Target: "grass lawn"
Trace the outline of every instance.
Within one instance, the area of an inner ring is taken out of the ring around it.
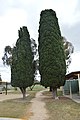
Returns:
[[[13,117],[18,118],[25,118],[23,117],[27,115],[28,117],[28,109],[29,109],[31,104],[30,100],[35,97],[36,92],[41,90],[44,89],[42,86],[38,85],[37,84],[31,92],[29,88],[28,89],[27,94],[28,92],[29,96],[28,95],[24,101],[21,97],[20,99],[6,100],[2,102],[0,102],[0,117],[12,117],[15,118]],[[14,91],[16,92],[12,92],[11,94],[17,94],[21,93],[18,91]],[[10,94],[9,92],[8,94]]]
[[[48,120],[80,120],[80,104],[76,103],[71,100],[67,98],[63,97],[61,97],[60,95],[59,100],[53,100],[52,98],[52,94],[49,92],[44,92],[44,95],[49,96],[46,100],[45,98],[44,100],[46,103],[46,107],[48,111],[49,116],[50,116]],[[58,94],[61,95],[61,93],[59,90]]]
[[[48,97],[44,98],[44,102],[46,103],[46,106],[45,106],[48,111],[49,117],[49,119],[47,120],[80,120],[80,104],[76,103],[69,99],[64,97],[61,97],[62,93],[60,90],[58,93],[59,97],[60,96],[59,98],[61,99],[57,100],[52,99],[52,93],[47,91],[46,90],[43,94]],[[31,105],[31,104],[30,100],[35,97],[36,92],[37,92],[44,89],[42,86],[36,85],[32,91],[31,92],[29,87],[27,92],[29,95],[29,97],[28,95],[24,101],[21,97],[20,99],[6,100],[2,102],[0,102],[0,117],[6,117],[25,118],[27,115],[27,119],[30,115],[31,114],[33,113],[29,113],[29,109]],[[16,92],[12,92],[11,94],[17,94],[21,93],[18,91],[14,91]]]

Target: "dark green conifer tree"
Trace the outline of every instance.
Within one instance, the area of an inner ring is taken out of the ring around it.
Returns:
[[[64,51],[63,46],[61,35],[61,34],[58,22],[58,18],[56,16],[56,12],[51,9],[47,10],[45,10],[41,12],[40,16],[39,29],[39,36],[38,40],[39,44],[39,68],[41,76],[41,84],[46,87],[51,87],[54,94],[55,93],[56,93],[57,88],[64,85],[65,79],[66,67]]]
[[[11,82],[12,86],[17,87],[19,87],[22,92],[23,96],[23,98],[25,98],[26,92],[26,88],[32,85],[34,80],[34,77],[33,70],[34,72],[33,67],[33,59],[31,47],[30,37],[29,33],[27,29],[27,27],[22,27],[24,28],[20,28],[19,33],[19,37],[16,43],[16,46],[13,48],[12,57],[11,73]]]

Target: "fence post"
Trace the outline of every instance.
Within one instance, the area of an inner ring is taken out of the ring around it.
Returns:
[[[6,83],[6,96],[7,94],[7,81]]]

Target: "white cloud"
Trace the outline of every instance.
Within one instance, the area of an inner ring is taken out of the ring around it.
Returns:
[[[1,15],[0,20],[0,34],[1,32],[0,37],[1,41],[0,42],[1,47],[0,48],[2,50],[1,53],[6,45],[11,45],[15,43],[18,37],[18,29],[24,25],[25,25],[27,20],[27,16],[25,12],[26,11],[19,9],[21,10],[17,9],[10,9],[10,11],[9,9],[3,17]]]
[[[10,67],[8,66],[4,66],[2,60],[0,60],[0,72],[2,80],[3,81],[5,81],[10,82],[11,80],[11,76]]]
[[[11,80],[11,73],[9,68],[8,67],[6,68],[7,67],[3,68],[5,70],[1,72],[1,75],[2,81],[10,82]]]
[[[58,16],[63,24],[66,24],[73,25],[76,21],[77,20],[75,16],[75,11],[77,6],[78,0],[73,0],[75,1],[71,0],[64,0],[66,1],[62,0],[60,1],[58,1],[58,7],[57,4],[56,5],[57,7],[55,8],[58,14]]]
[[[80,52],[76,52],[78,53],[73,53],[71,59],[72,57],[72,61],[69,67],[69,72],[80,71]]]
[[[58,19],[59,19],[60,24],[63,24],[61,25],[66,24],[68,24],[66,25],[72,26],[76,24],[78,22],[80,22],[80,11],[78,11],[76,10],[78,5],[78,1],[80,0],[73,0],[75,1],[71,0],[64,0],[66,1],[62,0],[56,0],[52,1],[54,0],[49,1],[51,0],[47,1],[43,0],[44,1],[43,4],[43,10],[44,8],[48,9],[52,9],[56,11]],[[46,5],[45,3],[46,1]]]
[[[44,0],[42,2],[42,6],[43,10],[44,8],[48,9],[52,9],[56,11],[57,15],[58,19],[59,17],[59,22],[62,24],[66,24],[70,26],[74,25],[75,24],[80,21],[80,10],[77,14],[76,12],[76,8],[78,4],[78,0],[73,0],[75,1],[71,0],[53,0],[55,1],[51,0],[46,0],[48,1]]]

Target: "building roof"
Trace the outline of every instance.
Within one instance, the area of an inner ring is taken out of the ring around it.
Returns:
[[[78,73],[80,78],[80,71],[74,71],[76,72],[72,72],[66,75],[65,78],[66,80],[73,79],[78,79]]]

